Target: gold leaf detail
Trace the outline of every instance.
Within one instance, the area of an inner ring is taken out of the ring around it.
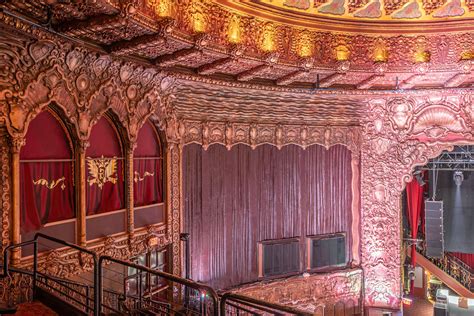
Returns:
[[[144,181],[145,178],[149,176],[153,177],[155,173],[146,171],[143,174],[143,176],[140,176],[139,172],[135,171],[134,174],[134,181],[135,183],[139,182]]]
[[[50,183],[47,179],[41,178],[37,180],[33,180],[33,184],[35,185],[44,186],[49,189],[51,190],[53,189],[61,183],[60,189],[61,188],[63,191],[66,187],[64,181],[65,181],[65,177],[62,177],[56,180],[52,180]]]
[[[87,180],[90,186],[96,183],[99,188],[102,188],[105,183],[110,182],[116,185],[117,179],[116,173],[117,171],[117,158],[104,158],[102,155],[101,158],[92,159],[88,157],[87,163],[90,176]]]

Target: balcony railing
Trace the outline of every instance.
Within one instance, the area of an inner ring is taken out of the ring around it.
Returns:
[[[424,241],[419,248],[418,246],[418,252],[433,263],[439,268],[448,274],[470,291],[474,291],[474,271],[466,264],[459,259],[448,253],[444,253],[443,258],[431,258],[426,255],[426,245]]]

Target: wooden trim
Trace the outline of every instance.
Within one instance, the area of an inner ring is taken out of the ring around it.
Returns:
[[[87,214],[86,219],[91,219],[104,216],[111,215],[119,213],[124,213],[128,210],[126,209],[119,209],[121,210],[116,210],[108,212],[98,214],[88,215]]]
[[[351,162],[352,176],[352,181],[351,185],[352,191],[352,203],[351,207],[352,219],[351,231],[352,241],[352,261],[354,265],[360,265],[360,166],[360,161],[355,152],[351,152],[352,158]]]
[[[263,278],[263,245],[260,241],[257,246],[257,250],[258,252],[257,256],[258,264],[258,276],[259,278]]]
[[[74,218],[70,218],[72,219],[68,219],[54,222],[48,223],[47,223],[42,227],[49,227],[59,225],[65,224],[67,223],[74,222],[78,219]]]
[[[85,246],[87,242],[86,231],[87,200],[86,199],[86,153],[85,146],[81,146],[78,151],[77,174],[77,180],[76,193],[77,205],[76,218],[77,216],[76,229],[77,238],[76,242],[81,246]]]
[[[125,185],[126,198],[127,218],[126,229],[129,235],[134,233],[134,228],[135,224],[134,219],[134,163],[134,148],[130,143],[126,150],[126,160],[125,165],[126,163],[125,181],[126,187]]]
[[[27,159],[23,160],[20,160],[20,163],[26,163],[43,162],[73,162],[76,160],[74,159]]]
[[[139,210],[143,209],[148,208],[159,206],[164,206],[165,203],[164,202],[160,202],[158,203],[152,204],[140,206],[137,207],[136,205],[134,208],[135,210]]]
[[[21,238],[20,227],[21,223],[20,212],[21,212],[20,205],[20,200],[21,196],[20,192],[21,188],[20,181],[20,152],[19,148],[15,148],[12,152],[12,203],[11,226],[11,244],[17,244],[21,242]],[[12,252],[12,262],[15,266],[20,262],[21,256],[21,248],[15,248]]]

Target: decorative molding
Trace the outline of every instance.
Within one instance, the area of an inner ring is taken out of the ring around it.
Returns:
[[[244,144],[254,148],[260,145],[269,144],[281,148],[289,144],[297,145],[303,148],[314,144],[318,144],[328,148],[334,145],[339,144],[347,146],[352,152],[358,155],[361,136],[359,127],[323,126],[289,125],[275,124],[242,123],[226,122],[203,122],[187,120],[183,120],[184,129],[184,133],[182,138],[183,144],[197,143],[202,145],[205,150],[212,144],[221,144],[225,146],[230,150],[234,145],[240,144]]]
[[[400,195],[406,183],[412,179],[413,167],[425,164],[430,158],[434,158],[444,150],[452,149],[452,145],[472,142],[472,95],[467,94],[449,98],[445,97],[418,98],[400,97],[371,100],[368,104],[368,115],[362,135],[361,166],[361,238],[362,266],[364,270],[366,305],[373,306],[400,308],[402,292],[400,287],[401,273],[401,262],[400,251],[402,244],[400,229]]]
[[[315,313],[315,315],[320,315],[321,307],[328,312],[335,307],[335,305],[347,304],[346,308],[350,307],[359,306],[362,298],[361,296],[363,288],[362,272],[361,268],[339,272],[298,276],[272,281],[263,281],[232,289],[233,292],[243,295],[273,303],[277,303],[292,306],[302,310],[306,310]]]

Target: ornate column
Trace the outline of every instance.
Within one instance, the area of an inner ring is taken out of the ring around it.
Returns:
[[[77,243],[81,246],[85,246],[87,242],[86,233],[86,213],[87,215],[86,190],[87,181],[86,178],[86,150],[88,146],[88,141],[81,141],[78,149],[77,160],[76,165],[77,163],[77,184],[76,188],[77,206],[77,223],[76,221]]]
[[[411,134],[413,130],[417,131],[430,126],[425,123],[427,119],[423,118],[422,122],[418,127],[416,122],[410,122],[413,112],[421,112],[422,106],[429,107],[433,104],[419,105],[418,109],[412,104],[406,100],[397,98],[387,101],[383,99],[371,100],[368,105],[368,115],[363,136],[363,141],[361,157],[361,257],[364,276],[365,303],[368,308],[375,307],[401,309],[402,287],[401,271],[402,267],[401,251],[402,247],[400,196],[406,182],[412,180],[411,172],[416,165],[423,165],[431,158],[438,156],[442,150],[449,148],[447,144],[442,142],[441,138],[431,141],[422,142]]]
[[[127,215],[127,230],[130,240],[134,235],[134,164],[133,166],[134,151],[136,147],[136,142],[129,142],[126,151],[125,171],[126,191],[127,197],[126,195]]]
[[[166,153],[167,175],[167,209],[168,213],[167,220],[167,227],[168,235],[172,241],[173,269],[173,274],[177,275],[181,275],[181,254],[180,239],[182,211],[181,203],[182,189],[181,169],[182,149],[182,145],[177,143],[169,143]]]
[[[5,130],[0,129],[0,198],[0,203],[2,212],[1,217],[1,239],[1,246],[2,252],[9,245],[10,241],[10,228],[11,222],[10,218],[11,212],[11,163],[10,146],[8,142],[8,138],[7,134]]]
[[[11,155],[12,165],[12,187],[11,191],[12,197],[11,228],[11,237],[10,235],[11,244],[16,244],[21,242],[21,235],[20,231],[21,221],[20,213],[21,215],[20,194],[20,152],[21,148],[25,143],[25,139],[22,137],[17,137],[12,139]],[[13,264],[19,264],[21,257],[21,248],[17,248],[13,250],[12,256],[12,260]]]
[[[351,189],[352,187],[352,203],[351,207],[352,215],[352,223],[351,227],[352,239],[352,251],[353,265],[360,265],[360,148],[354,148],[351,152],[352,158],[351,162],[352,176]]]

